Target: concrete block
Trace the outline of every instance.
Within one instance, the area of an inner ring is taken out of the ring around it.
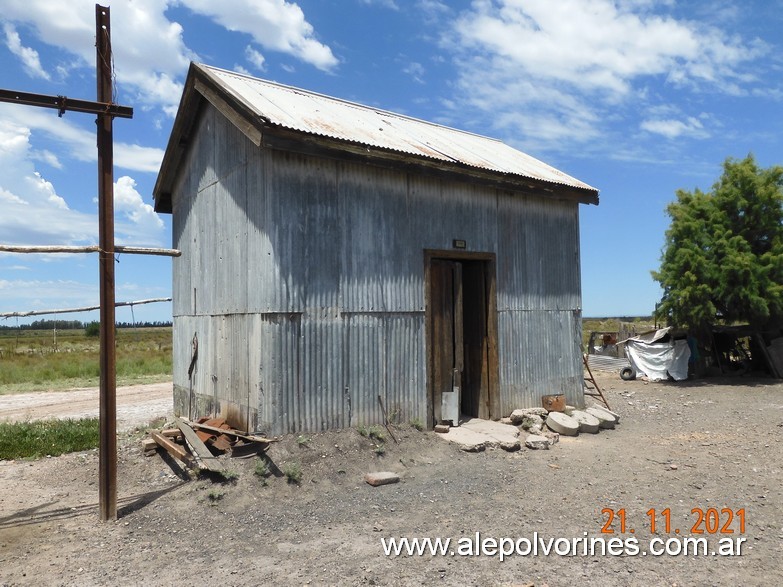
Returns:
[[[533,435],[531,434],[526,437],[525,442],[525,447],[535,450],[548,450],[551,446],[548,438],[544,437],[545,436]]]
[[[526,430],[530,430],[535,427],[539,428],[543,427],[544,421],[543,417],[538,415],[532,414],[526,414],[518,424],[522,428]]]
[[[547,417],[546,416],[548,412],[545,408],[533,407],[535,408],[527,408],[517,409],[512,412],[510,416],[512,423],[518,425],[522,420],[526,416],[531,415],[535,415],[543,417]]]
[[[556,432],[553,432],[549,430],[543,430],[540,435],[546,437],[549,441],[551,445],[557,444],[560,439],[560,434]]]
[[[368,484],[374,487],[389,484],[397,483],[400,479],[396,473],[390,472],[374,472],[370,473],[366,473],[364,479]]]
[[[439,424],[435,425],[434,430],[437,433],[448,433],[451,427],[447,424]]]
[[[595,434],[599,432],[600,426],[600,421],[594,416],[584,411],[578,410],[573,410],[570,416],[576,420],[579,424],[579,431],[582,432],[591,433]]]
[[[557,412],[550,412],[545,423],[551,430],[565,436],[574,436],[578,435],[579,429],[579,423],[573,418],[563,413]]]

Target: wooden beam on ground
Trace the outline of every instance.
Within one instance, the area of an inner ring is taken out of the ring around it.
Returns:
[[[181,418],[177,417],[175,421],[177,425],[182,432],[188,444],[204,467],[215,472],[221,472],[225,469],[222,464],[211,452],[187,422]]]
[[[152,431],[150,434],[157,444],[166,450],[171,455],[181,461],[187,466],[191,468],[200,468],[191,455],[186,452],[183,447],[180,446],[160,434]]]

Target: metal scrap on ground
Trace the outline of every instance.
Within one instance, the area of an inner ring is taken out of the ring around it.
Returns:
[[[158,445],[189,468],[219,472],[224,470],[223,462],[217,456],[227,452],[233,457],[242,457],[256,455],[267,450],[270,443],[278,440],[250,434],[231,428],[222,418],[202,419],[198,422],[192,422],[184,418],[176,417],[175,421],[177,428],[150,433],[151,439],[143,440],[142,447],[147,455],[155,454]]]

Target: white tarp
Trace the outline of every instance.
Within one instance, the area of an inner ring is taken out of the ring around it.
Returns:
[[[672,343],[655,343],[649,344],[639,340],[629,339],[626,343],[626,351],[630,362],[638,376],[646,376],[653,381],[667,380],[667,375],[678,381],[688,379],[688,363],[691,353],[686,340],[676,340]]]

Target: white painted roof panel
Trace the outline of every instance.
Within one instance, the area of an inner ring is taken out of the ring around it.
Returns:
[[[208,66],[196,65],[225,90],[272,124],[298,131],[447,162],[455,162],[482,169],[520,176],[578,188],[596,191],[596,189],[556,169],[497,140],[374,108]]]

